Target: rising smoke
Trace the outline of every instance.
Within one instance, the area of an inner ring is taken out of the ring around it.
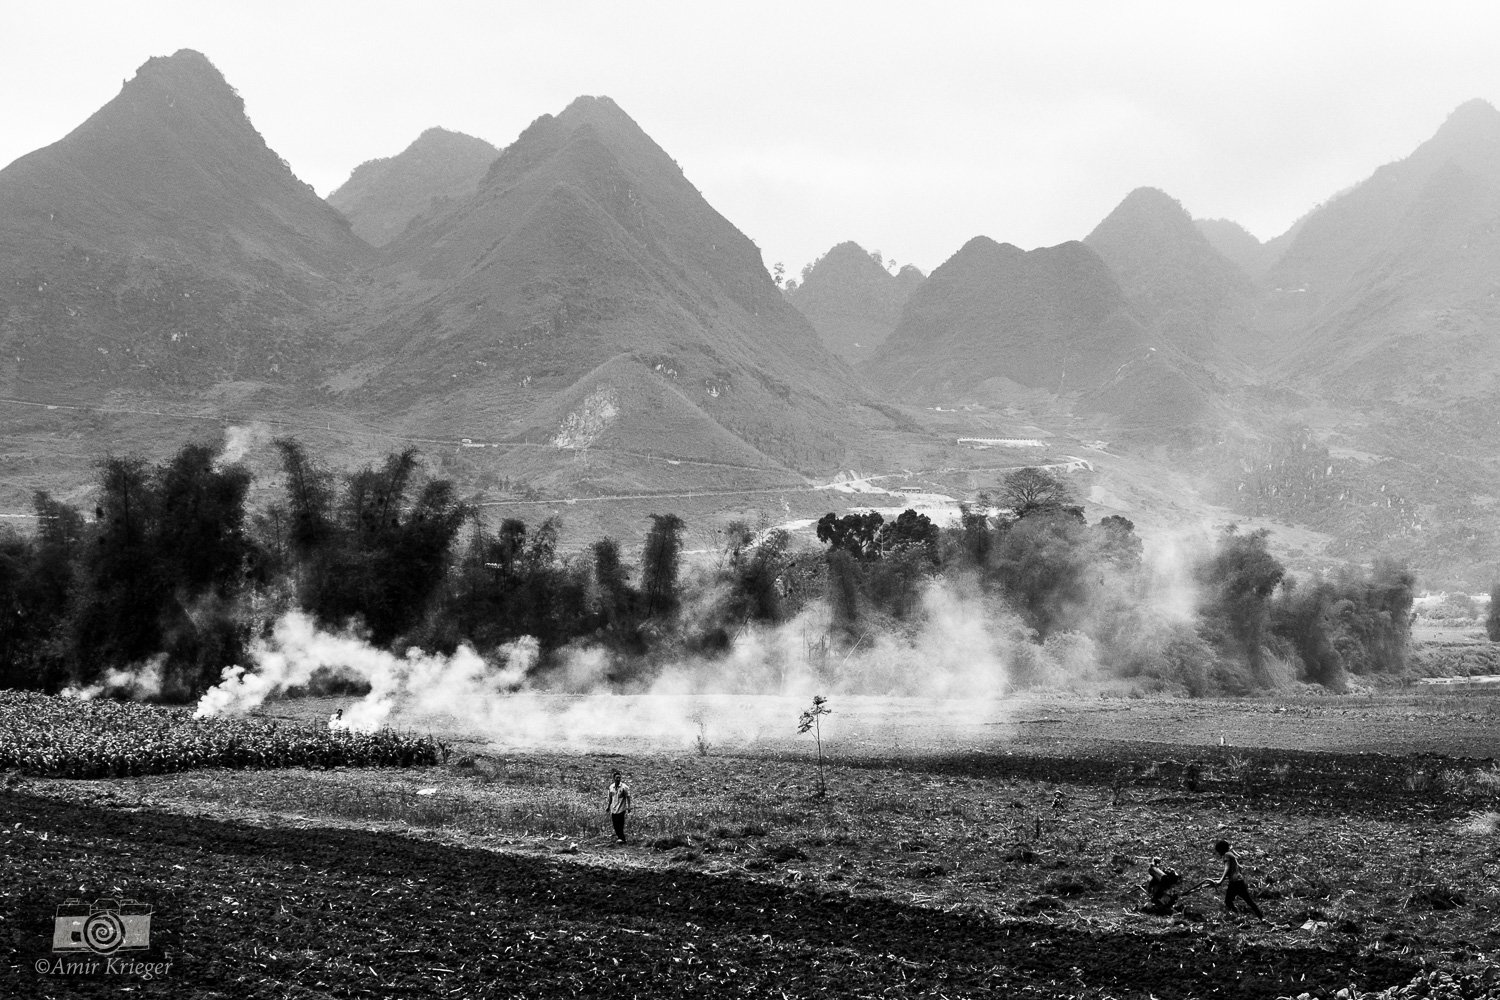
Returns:
[[[997,628],[1004,612],[976,596],[965,596],[945,581],[935,581],[925,590],[919,624],[902,633],[867,634],[849,650],[830,650],[826,643],[827,611],[818,603],[781,626],[745,628],[724,655],[687,658],[664,666],[649,680],[622,690],[610,685],[611,655],[596,646],[563,650],[559,668],[535,675],[537,641],[526,636],[487,658],[464,646],[449,656],[413,650],[402,657],[375,647],[353,633],[330,633],[299,611],[287,614],[250,651],[250,666],[232,665],[197,704],[198,717],[247,713],[272,698],[308,684],[321,669],[355,676],[369,685],[369,693],[344,709],[344,723],[363,732],[386,726],[439,723],[501,744],[583,743],[624,738],[663,739],[689,743],[711,727],[715,739],[746,740],[788,732],[795,705],[817,693],[843,698],[892,696],[952,700],[951,712],[970,720],[997,711],[1019,627]]]

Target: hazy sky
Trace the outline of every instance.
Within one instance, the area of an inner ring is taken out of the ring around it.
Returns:
[[[60,138],[108,100],[148,57],[191,47],[206,54],[243,96],[252,123],[302,178],[327,195],[363,160],[396,154],[428,126],[439,125],[506,145],[537,115],[557,112],[579,94],[609,94],[675,159],[712,204],[791,271],[845,238],[930,270],[977,233],[1029,248],[1083,237],[1135,186],[1160,186],[1196,216],[1234,218],[1263,239],[1277,235],[1306,210],[1423,142],[1458,104],[1475,96],[1500,104],[1500,3],[1041,1],[1031,3],[917,3],[545,2],[273,2],[0,0],[0,165]]]

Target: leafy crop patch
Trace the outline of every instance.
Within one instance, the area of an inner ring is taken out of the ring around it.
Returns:
[[[408,766],[437,763],[442,753],[437,740],[385,730],[363,733],[284,723],[260,718],[193,718],[190,711],[103,700],[81,701],[16,691],[0,691],[0,769],[18,768],[31,775],[74,778],[122,777],[210,768],[255,768],[369,766]]]

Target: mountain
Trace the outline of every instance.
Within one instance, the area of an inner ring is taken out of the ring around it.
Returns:
[[[1353,398],[1430,396],[1436,403],[1452,396],[1492,392],[1500,372],[1500,346],[1493,332],[1500,327],[1500,305],[1493,296],[1493,276],[1500,266],[1500,112],[1483,101],[1472,101],[1458,108],[1434,136],[1403,160],[1381,167],[1374,175],[1311,212],[1265,283],[1274,289],[1286,351],[1282,372],[1318,392]]]
[[[1193,224],[1214,249],[1251,278],[1260,278],[1275,262],[1269,252],[1269,244],[1265,244],[1238,223],[1227,219],[1196,219]]]
[[[368,306],[368,330],[347,342],[348,370],[329,386],[351,407],[403,412],[413,425],[478,438],[555,443],[563,459],[569,442],[772,468],[809,468],[837,462],[862,421],[864,394],[850,370],[823,347],[813,329],[772,283],[756,246],[709,205],[664,152],[608,97],[586,97],[534,122],[498,157],[472,196],[444,203],[416,221],[389,245]]]
[[[1156,188],[1139,188],[1129,194],[1083,241],[1104,260],[1139,314],[1147,321],[1158,338],[1200,361],[1221,363],[1256,338],[1249,323],[1254,286],[1245,273],[1214,248],[1178,202]]]
[[[370,253],[344,220],[293,174],[248,122],[240,98],[202,54],[184,50],[146,62],[116,97],[63,139],[17,160],[0,172],[0,380],[8,394],[30,396],[135,389],[192,393],[219,382],[284,383],[318,360],[323,310],[338,304],[342,284]]]
[[[1425,579],[1463,580],[1475,587],[1493,576],[1500,540],[1491,512],[1500,501],[1500,422],[1500,290],[1500,111],[1476,100],[1459,107],[1427,142],[1306,214],[1282,239],[1285,249],[1263,280],[1260,321],[1269,350],[1260,375],[1264,388],[1245,397],[1258,414],[1245,425],[1258,440],[1221,449],[1228,466],[1218,485],[1221,495],[1250,503],[1250,514],[1271,510],[1288,522],[1322,527],[1334,534],[1327,553],[1360,561],[1386,557],[1406,561]],[[1301,460],[1266,459],[1278,453]]]
[[[895,328],[905,301],[924,276],[913,265],[907,265],[896,275],[892,275],[883,264],[853,241],[837,245],[817,260],[805,273],[802,281],[788,292],[788,298],[810,321],[828,348],[852,364],[868,358]]]
[[[388,244],[418,215],[429,210],[436,200],[464,198],[473,193],[500,151],[484,140],[439,128],[429,128],[397,156],[368,161],[355,168],[348,180],[326,199],[349,219],[355,234],[376,247]]]
[[[1149,347],[1145,332],[1104,263],[1084,245],[1076,242],[1030,252],[976,236],[937,269],[913,292],[892,335],[861,368],[880,387],[905,399],[947,401],[986,391],[987,384],[997,380],[1062,393],[1099,386],[1123,363],[1143,355]]]
[[[1471,176],[1484,185],[1500,184],[1500,112],[1484,101],[1468,102],[1454,111],[1436,134],[1403,160],[1380,167],[1371,177],[1329,200],[1303,219],[1299,233],[1267,278],[1267,283],[1301,295],[1315,309],[1328,305],[1341,295],[1347,283],[1386,255],[1391,235],[1440,173],[1451,168]]]

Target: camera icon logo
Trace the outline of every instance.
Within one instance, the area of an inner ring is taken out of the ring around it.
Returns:
[[[91,952],[108,956],[117,952],[149,949],[152,905],[131,899],[118,900],[102,897],[89,904],[80,899],[68,899],[57,906],[54,923],[53,952]]]

